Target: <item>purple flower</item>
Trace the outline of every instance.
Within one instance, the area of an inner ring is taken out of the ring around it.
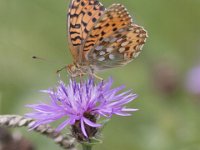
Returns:
[[[72,132],[78,140],[82,140],[86,139],[95,135],[98,128],[102,125],[96,122],[101,117],[110,118],[113,114],[123,116],[130,116],[130,112],[136,111],[138,109],[126,108],[124,105],[134,100],[137,96],[136,94],[132,94],[130,90],[125,92],[119,93],[125,86],[121,86],[116,88],[111,88],[113,82],[111,78],[107,81],[102,81],[96,85],[93,78],[91,78],[83,82],[79,83],[78,84],[75,80],[71,80],[67,86],[61,81],[59,81],[59,85],[56,90],[50,89],[41,92],[47,93],[50,97],[51,101],[50,104],[45,104],[43,103],[39,104],[29,105],[27,106],[35,110],[35,112],[27,114],[26,116],[30,117],[36,120],[36,122],[33,127],[34,128],[38,126],[38,125],[50,123],[57,120],[63,118],[67,119],[57,127],[57,130],[60,131],[68,125],[72,125]]]
[[[200,95],[200,65],[193,68],[193,69],[189,71],[187,78],[187,82],[186,84],[188,91],[192,93],[192,94],[199,95]]]

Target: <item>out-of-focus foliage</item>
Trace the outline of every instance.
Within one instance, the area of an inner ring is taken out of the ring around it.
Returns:
[[[125,149],[130,150],[200,150],[200,98],[194,97],[187,92],[184,87],[187,72],[191,67],[197,63],[200,58],[200,0],[145,0],[101,0],[106,7],[113,3],[123,3],[127,8],[137,24],[142,25],[149,32],[149,37],[141,55],[130,64],[122,68],[112,69],[99,74],[101,76],[105,78],[112,76],[115,81],[115,85],[125,84],[129,88],[133,89],[140,96],[130,106],[141,109],[130,117],[124,118],[114,117],[104,130],[103,135],[104,143],[95,147],[96,150],[108,150],[112,149],[119,150]],[[0,114],[23,114],[29,110],[23,106],[26,104],[39,102],[47,99],[44,95],[38,92],[39,90],[54,86],[59,78],[56,74],[56,70],[72,62],[66,38],[66,10],[70,1],[40,0],[0,0]],[[49,149],[52,150],[60,150],[60,148],[47,139],[36,134],[24,132],[25,136],[32,140],[39,150]],[[35,55],[47,59],[46,61],[33,60],[31,57]],[[63,71],[60,76],[66,81],[68,80],[67,72]]]

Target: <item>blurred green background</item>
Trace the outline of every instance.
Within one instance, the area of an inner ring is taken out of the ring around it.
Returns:
[[[120,150],[124,149],[129,150],[200,150],[200,99],[191,95],[186,91],[185,84],[186,76],[191,67],[197,63],[200,58],[200,0],[122,0],[100,0],[107,8],[110,4],[119,2],[125,5],[137,24],[142,25],[148,31],[149,37],[141,55],[131,63],[124,67],[109,70],[99,74],[106,79],[109,75],[114,78],[116,87],[124,83],[128,89],[132,89],[140,96],[129,106],[141,109],[130,117],[114,117],[107,126],[103,133],[104,143],[95,147],[95,150]],[[56,74],[56,70],[63,66],[72,62],[66,38],[66,11],[68,8],[69,0],[63,0],[59,1],[53,0],[0,0],[0,114],[18,114],[22,115],[30,111],[24,105],[32,103],[36,103],[47,100],[46,96],[38,92],[39,90],[54,86],[58,79]],[[60,148],[48,139],[37,134],[21,130],[25,137],[29,138],[36,146],[38,150],[60,150]],[[48,59],[45,62],[31,59],[34,55]],[[61,74],[63,80],[68,81],[67,73],[64,70]]]

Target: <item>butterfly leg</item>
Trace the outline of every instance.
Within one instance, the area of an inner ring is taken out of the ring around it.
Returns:
[[[102,78],[97,75],[93,73],[92,76],[93,76],[98,79],[102,81],[103,81],[103,78]]]
[[[89,75],[91,75],[91,76],[96,78],[102,81],[103,81],[103,78],[102,78],[95,74],[94,70],[91,66],[90,69]]]
[[[80,82],[81,85],[82,83],[82,76],[84,76],[80,74],[79,76]]]

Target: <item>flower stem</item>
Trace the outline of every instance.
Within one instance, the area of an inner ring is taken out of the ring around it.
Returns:
[[[90,145],[82,144],[82,150],[92,150],[92,146]]]
[[[74,138],[65,135],[59,134],[61,133],[56,132],[56,130],[52,128],[48,125],[41,125],[31,130],[37,132],[48,137],[54,141],[55,141],[55,143],[60,145],[63,149],[72,150],[76,150],[75,145]],[[0,115],[0,127],[4,126],[5,127],[26,127],[30,128],[31,126],[34,122],[34,120],[30,118],[27,118],[22,116],[14,115]]]

